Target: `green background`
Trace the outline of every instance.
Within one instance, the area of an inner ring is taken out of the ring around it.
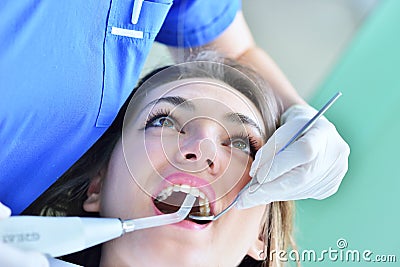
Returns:
[[[313,107],[320,108],[338,90],[344,94],[331,108],[326,115],[335,125],[351,148],[348,171],[338,191],[334,196],[322,201],[310,200],[297,201],[295,236],[300,254],[304,250],[313,250],[318,254],[330,248],[340,251],[337,245],[338,239],[342,238],[346,240],[348,246],[341,251],[357,250],[361,253],[365,250],[370,250],[372,260],[378,255],[395,255],[397,259],[396,263],[366,262],[361,258],[360,262],[332,260],[326,254],[324,260],[317,262],[307,260],[302,262],[302,266],[400,266],[400,177],[399,173],[400,163],[400,4],[398,0],[383,0],[360,29],[332,71],[311,100]]]

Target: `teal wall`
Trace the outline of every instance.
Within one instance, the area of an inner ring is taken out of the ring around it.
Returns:
[[[387,0],[381,2],[356,35],[348,48],[331,73],[319,89],[311,101],[312,105],[318,108],[338,90],[342,91],[343,95],[326,114],[349,144],[351,149],[348,172],[337,194],[323,201],[307,200],[297,202],[296,238],[300,254],[304,250],[313,250],[319,255],[323,250],[336,249],[339,256],[351,250],[358,250],[362,257],[363,250],[369,250],[373,253],[369,255],[372,260],[378,255],[395,255],[397,259],[396,263],[366,262],[361,258],[360,262],[346,261],[346,257],[341,260],[330,260],[327,253],[324,261],[305,260],[301,266],[400,266],[400,113],[400,0]],[[336,243],[341,237],[347,241],[347,248],[339,249]]]

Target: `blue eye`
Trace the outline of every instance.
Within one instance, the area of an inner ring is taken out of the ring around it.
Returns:
[[[230,138],[229,145],[230,146],[236,149],[238,149],[250,155],[250,156],[254,158],[257,150],[257,142],[253,137],[243,134],[238,134],[240,135],[233,136]]]
[[[150,114],[146,122],[145,123],[145,129],[152,127],[169,128],[174,129],[176,128],[176,124],[174,119],[170,116],[170,112],[165,110],[159,110],[161,111],[157,111],[154,113]]]
[[[243,140],[239,139],[235,139],[231,141],[231,145],[232,147],[243,151],[249,153],[251,152],[248,143]]]
[[[171,128],[175,128],[175,124],[173,119],[167,116],[157,116],[153,118],[150,118],[146,123],[146,124],[145,128],[154,127]]]
[[[167,117],[161,117],[153,120],[151,124],[155,127],[163,127],[174,128],[174,124],[173,120]]]

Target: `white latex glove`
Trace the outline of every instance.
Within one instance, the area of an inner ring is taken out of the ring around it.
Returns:
[[[237,204],[238,209],[247,208],[276,201],[297,200],[310,198],[323,199],[335,194],[348,168],[348,158],[350,151],[349,147],[339,134],[333,124],[328,121],[323,115],[315,123],[305,134],[279,154],[274,156],[291,138],[301,128],[318,112],[310,106],[294,105],[287,110],[282,116],[282,124],[267,142],[257,153],[250,171],[254,184],[243,193]]]
[[[37,252],[31,251],[26,251],[15,248],[0,242],[0,266],[15,267],[49,267],[49,263],[45,256]],[[11,214],[11,210],[0,202],[0,220],[8,218]]]

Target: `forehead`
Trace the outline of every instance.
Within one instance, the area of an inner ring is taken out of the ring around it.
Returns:
[[[235,112],[243,114],[247,116],[258,123],[262,129],[264,127],[262,121],[261,114],[252,101],[250,100],[239,91],[220,81],[206,78],[189,78],[167,83],[150,90],[140,102],[142,107],[149,103],[154,102],[162,98],[179,96],[193,103],[205,111],[222,112]]]

